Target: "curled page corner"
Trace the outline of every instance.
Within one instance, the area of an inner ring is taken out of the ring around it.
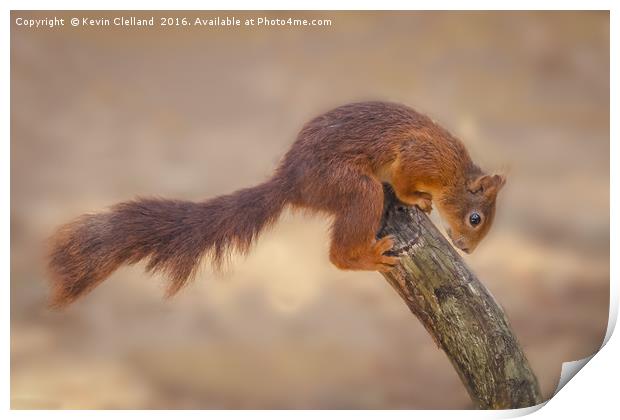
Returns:
[[[554,396],[579,372],[594,356],[597,353],[582,359],[563,363],[558,385],[552,396]],[[552,397],[537,405],[518,409],[504,410],[500,413],[499,418],[513,418],[525,416],[537,411],[547,404]]]
[[[579,360],[567,362],[563,362],[560,378],[557,386],[555,391],[553,395],[556,395],[576,374],[594,357],[595,354]]]
[[[615,296],[610,289],[610,296],[612,296],[610,300],[609,316],[608,323],[604,339],[599,350],[593,354],[585,358],[575,361],[563,362],[559,381],[553,396],[554,396],[590,361],[608,342],[615,329],[618,316],[618,301],[612,297]],[[613,283],[610,287],[613,287]]]

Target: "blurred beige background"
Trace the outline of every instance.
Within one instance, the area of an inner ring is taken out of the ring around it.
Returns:
[[[286,213],[274,229],[263,235],[249,258],[237,260],[224,275],[213,274],[206,266],[197,281],[172,300],[162,302],[163,279],[145,276],[140,265],[120,270],[94,292],[61,313],[47,310],[43,243],[54,227],[84,212],[100,210],[118,201],[150,195],[196,200],[255,184],[267,177],[304,122],[331,107],[355,100],[380,99],[402,102],[428,114],[463,139],[477,163],[490,170],[510,165],[509,183],[500,196],[496,226],[475,253],[464,258],[504,308],[548,398],[557,385],[562,362],[587,357],[599,348],[607,325],[609,289],[609,13],[537,12],[284,13],[280,16],[327,18],[334,20],[328,28],[211,29],[63,28],[33,30],[15,26],[16,16],[72,18],[76,13],[12,13],[11,41],[11,263],[11,396],[13,408],[469,408],[473,407],[449,362],[379,273],[340,272],[328,263],[328,220]],[[190,12],[164,14],[194,17],[216,14]],[[161,13],[121,13],[125,16],[165,16]],[[229,12],[220,15],[264,16]]]

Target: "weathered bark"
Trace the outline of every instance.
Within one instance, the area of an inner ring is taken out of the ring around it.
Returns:
[[[400,295],[414,315],[421,321],[436,343],[446,354],[456,370],[474,403],[481,409],[502,409],[527,407],[542,403],[542,398],[538,383],[523,352],[510,328],[505,314],[486,288],[467,267],[459,255],[435,227],[427,216],[417,208],[405,207],[395,198],[391,188],[385,187],[385,208],[382,226],[378,236],[392,235],[395,239],[394,254],[401,257],[400,265],[384,276]]]

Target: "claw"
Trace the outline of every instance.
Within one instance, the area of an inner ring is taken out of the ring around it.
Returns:
[[[388,256],[384,256],[380,259],[380,263],[384,266],[387,266],[389,270],[390,269],[397,265],[400,261],[399,257]]]

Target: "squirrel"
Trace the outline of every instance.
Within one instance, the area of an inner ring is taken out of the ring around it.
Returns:
[[[116,204],[106,212],[86,214],[59,228],[50,238],[49,269],[52,286],[51,307],[67,305],[94,288],[120,266],[146,260],[146,271],[163,273],[170,280],[166,295],[171,297],[193,277],[203,257],[208,257],[215,268],[219,268],[232,252],[247,254],[253,242],[264,228],[274,223],[286,205],[333,216],[329,259],[338,269],[390,271],[398,262],[398,257],[387,255],[394,243],[391,237],[376,238],[382,216],[384,195],[382,183],[389,183],[401,202],[431,213],[433,202],[447,226],[446,232],[456,247],[470,254],[490,229],[495,215],[496,197],[506,180],[504,175],[486,173],[473,163],[463,143],[428,117],[400,104],[374,101],[343,105],[321,115],[306,123],[268,181],[255,186],[199,202],[194,202],[154,198],[141,198]]]

